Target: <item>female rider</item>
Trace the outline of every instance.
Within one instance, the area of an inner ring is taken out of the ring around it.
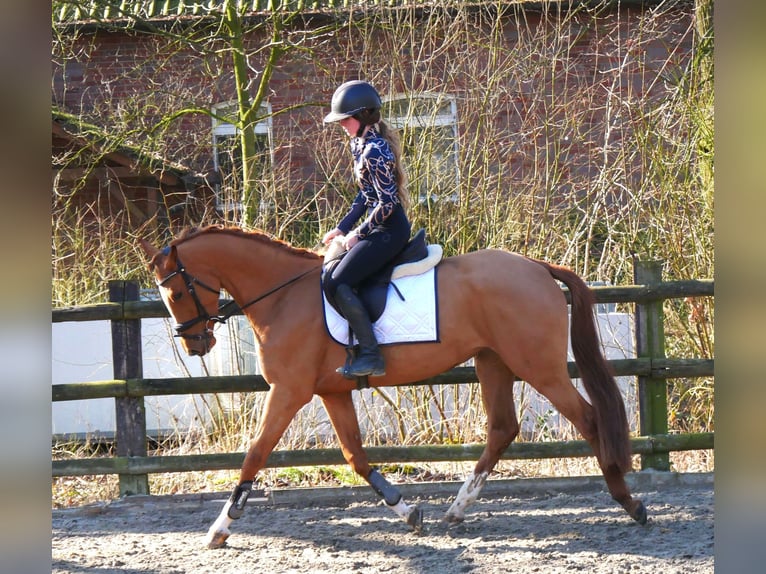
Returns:
[[[326,245],[340,235],[347,253],[331,273],[324,274],[324,290],[328,297],[336,302],[359,342],[359,352],[352,361],[337,370],[349,379],[365,375],[380,376],[385,375],[385,364],[376,340],[368,312],[354,290],[366,279],[379,270],[404,248],[410,237],[411,227],[406,212],[409,202],[405,175],[401,160],[401,148],[398,136],[380,117],[381,99],[374,87],[363,81],[350,81],[338,86],[331,99],[331,111],[324,119],[325,123],[338,122],[351,139],[350,146],[354,161],[353,168],[359,191],[348,212],[334,228],[325,234],[322,241]]]

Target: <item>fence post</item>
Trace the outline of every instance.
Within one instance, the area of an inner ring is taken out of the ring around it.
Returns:
[[[667,384],[665,379],[648,376],[638,376],[638,393],[640,418],[639,423],[641,436],[660,434],[667,434],[668,426],[667,397]],[[665,358],[665,342],[663,300],[644,303],[636,303],[636,313],[635,332],[637,357],[653,359]],[[639,285],[656,285],[662,282],[662,261],[639,261],[634,258],[634,284]],[[656,454],[641,455],[641,469],[670,470],[669,453]]]
[[[116,456],[147,456],[145,404],[143,397],[119,397],[115,399],[116,419]],[[142,354],[141,319],[111,320],[113,369],[115,379],[143,378]],[[109,301],[114,302],[135,301],[139,299],[139,286],[136,281],[109,281]],[[140,494],[149,494],[148,474],[139,475],[119,474],[119,490],[120,496]]]

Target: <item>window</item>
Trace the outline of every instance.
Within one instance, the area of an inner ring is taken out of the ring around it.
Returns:
[[[227,102],[213,107],[212,111],[213,155],[214,167],[221,180],[215,185],[216,199],[216,208],[219,212],[237,213],[241,210],[242,190],[242,159],[239,138],[239,131],[235,125],[238,109],[237,102]],[[258,115],[266,117],[255,125],[256,153],[256,170],[262,173],[263,177],[254,176],[257,181],[267,181],[271,171],[272,163],[271,143],[272,137],[271,104],[262,103]]]
[[[393,97],[386,100],[384,110],[388,123],[400,130],[403,149],[403,154],[413,198],[417,192],[420,203],[443,201],[457,202],[458,196],[459,175],[457,157],[457,109],[454,97],[443,94],[424,93]]]

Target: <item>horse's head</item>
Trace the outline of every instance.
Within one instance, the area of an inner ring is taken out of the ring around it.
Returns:
[[[162,300],[175,322],[176,337],[181,338],[183,348],[190,355],[204,356],[215,345],[216,340],[213,334],[214,323],[220,320],[218,313],[219,288],[203,282],[192,274],[179,259],[176,246],[172,245],[160,250],[142,238],[139,243],[149,261],[148,268],[154,275]]]

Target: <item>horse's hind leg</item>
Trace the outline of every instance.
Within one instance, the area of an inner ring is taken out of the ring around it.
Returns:
[[[416,506],[412,506],[405,503],[399,490],[388,482],[378,471],[370,466],[362,444],[358,421],[350,392],[320,395],[337,436],[345,459],[354,471],[368,482],[373,489],[397,515],[401,518],[416,532],[420,532],[422,528],[422,511]]]
[[[495,352],[483,349],[475,358],[475,367],[482,391],[482,397],[488,420],[488,433],[486,446],[473,471],[461,487],[455,500],[445,515],[444,520],[450,523],[461,523],[464,519],[466,509],[476,501],[490,473],[504,452],[520,431],[513,398],[513,374]]]
[[[613,499],[619,503],[633,519],[642,524],[646,523],[647,515],[645,508],[641,500],[631,496],[630,490],[624,479],[625,473],[615,464],[605,463],[600,451],[598,433],[601,431],[597,428],[594,407],[585,400],[579,393],[566,372],[546,379],[538,378],[528,381],[536,390],[546,397],[557,410],[570,421],[590,445],[596,457],[603,474],[609,491]]]

